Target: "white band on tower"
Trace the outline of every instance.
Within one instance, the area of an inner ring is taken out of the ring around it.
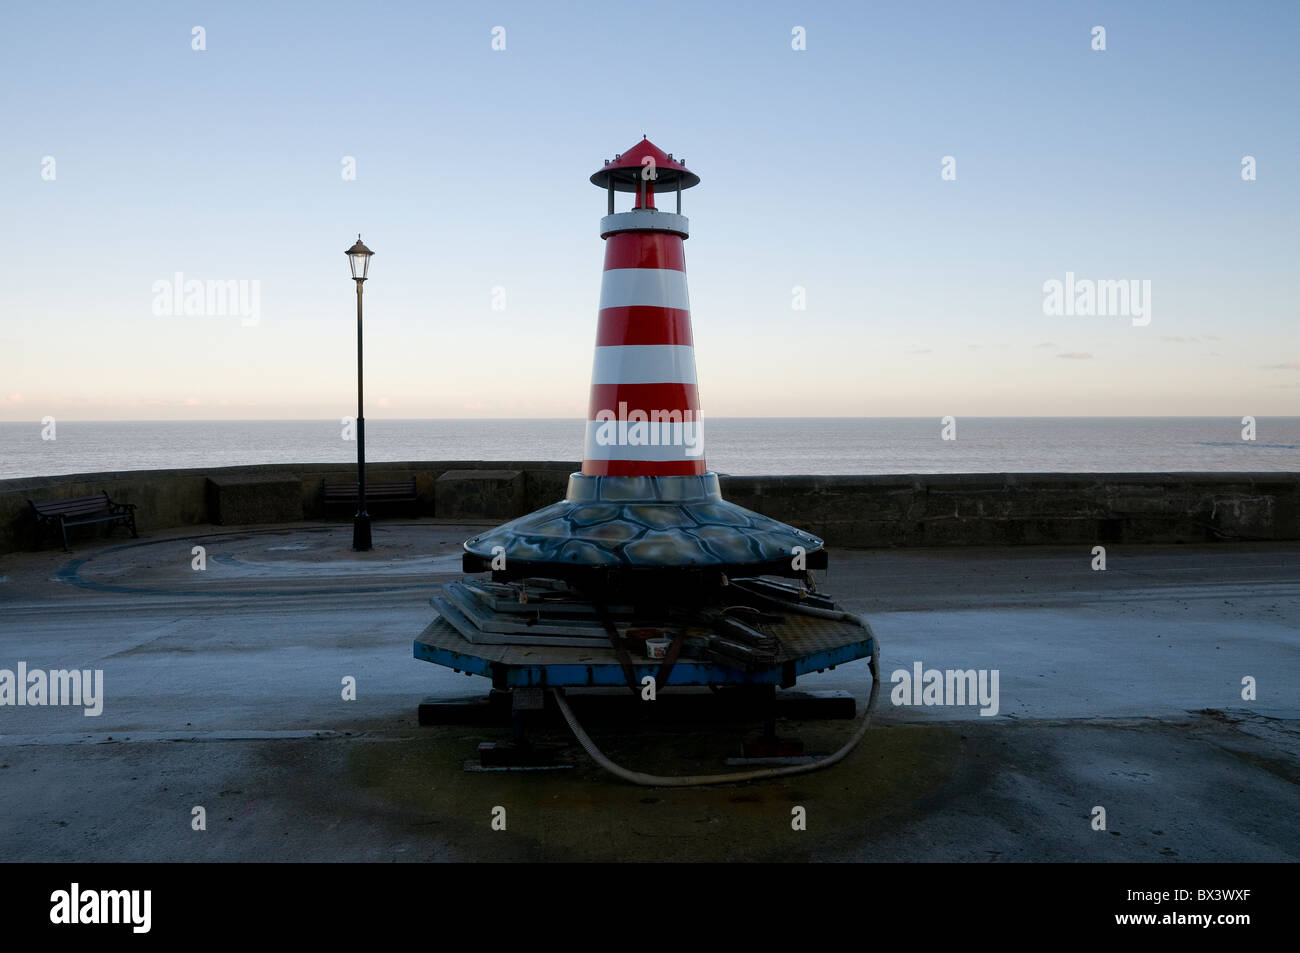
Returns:
[[[602,238],[619,231],[663,231],[677,234],[684,238],[689,237],[689,221],[686,216],[653,209],[634,209],[634,210],[602,216],[600,223],[600,234]]]
[[[693,347],[678,345],[620,345],[595,348],[592,377],[592,385],[616,384],[696,383],[695,367]]]
[[[654,268],[622,268],[603,271],[599,308],[646,306],[689,310],[689,294],[685,272],[676,269]]]
[[[702,419],[684,422],[640,421],[587,421],[584,453],[587,460],[676,461],[701,457],[704,449],[704,424]]]

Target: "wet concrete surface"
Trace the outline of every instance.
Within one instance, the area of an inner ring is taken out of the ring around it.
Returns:
[[[605,774],[573,744],[569,771],[516,773],[466,772],[479,740],[505,740],[497,726],[418,727],[415,708],[424,697],[452,698],[487,691],[487,683],[411,658],[411,643],[431,618],[428,598],[436,584],[458,576],[460,543],[483,526],[399,521],[375,523],[375,552],[351,553],[349,523],[195,530],[78,541],[71,556],[57,551],[0,556],[0,669],[103,669],[106,700],[98,718],[67,707],[0,707],[0,855],[9,860],[658,860],[1300,860],[1300,546],[1284,544],[1108,548],[1106,572],[1093,572],[1091,547],[996,549],[834,551],[822,588],[870,621],[881,643],[885,683],[873,725],[859,749],[833,769],[799,777],[696,789],[636,788]],[[716,773],[738,749],[744,725],[587,725],[608,755],[632,768],[661,774]],[[977,706],[895,706],[890,677],[920,661],[924,669],[987,669],[999,672],[998,714],[982,717]],[[778,730],[823,754],[838,748],[855,724],[842,721],[782,721]],[[800,680],[800,689],[843,689],[866,700],[870,678],[864,661]],[[207,831],[191,829],[193,807],[205,807]],[[791,830],[793,808],[805,808],[807,830]],[[571,743],[566,729],[544,730],[542,740]],[[505,808],[506,831],[490,827],[495,807]],[[356,678],[356,701],[341,697],[346,676]],[[198,545],[206,547],[206,570],[191,568]],[[1241,697],[1246,676],[1256,679],[1256,699]],[[1106,830],[1092,829],[1097,806],[1106,808]]]

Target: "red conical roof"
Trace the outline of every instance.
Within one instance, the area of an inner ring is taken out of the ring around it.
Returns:
[[[634,192],[639,191],[641,170],[646,156],[653,158],[656,172],[654,183],[656,190],[669,191],[677,188],[679,182],[682,189],[693,187],[701,182],[699,176],[689,171],[682,160],[675,159],[644,137],[641,141],[612,160],[606,160],[605,166],[590,177],[591,183],[606,189],[612,179],[615,191]]]

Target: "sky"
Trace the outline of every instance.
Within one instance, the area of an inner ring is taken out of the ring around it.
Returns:
[[[701,404],[705,416],[1295,415],[1300,412],[1300,132],[1300,5],[1288,2],[1224,3],[382,3],[92,3],[10,4],[0,26],[0,231],[9,264],[0,305],[0,420],[329,418],[355,412],[355,293],[344,252],[359,233],[375,253],[365,291],[366,417],[585,417],[603,250],[597,227],[607,199],[588,176],[646,135],[702,177],[682,198],[692,228],[686,250]],[[1143,313],[1048,313],[1048,282],[1136,281]],[[186,282],[245,282],[246,305],[211,314],[167,313],[176,274]]]

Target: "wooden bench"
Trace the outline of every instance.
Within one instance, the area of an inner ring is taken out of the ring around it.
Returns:
[[[368,481],[366,487],[366,497],[367,507],[376,503],[413,503],[418,501],[415,477],[408,481],[372,483]],[[358,504],[358,486],[357,482],[345,483],[328,483],[322,480],[322,496],[325,506],[348,504],[354,507]]]
[[[58,527],[65,551],[69,551],[66,527],[88,524],[121,522],[129,528],[132,538],[138,538],[135,521],[135,504],[118,503],[111,500],[105,491],[91,496],[44,502],[28,501],[37,518],[38,527]]]

